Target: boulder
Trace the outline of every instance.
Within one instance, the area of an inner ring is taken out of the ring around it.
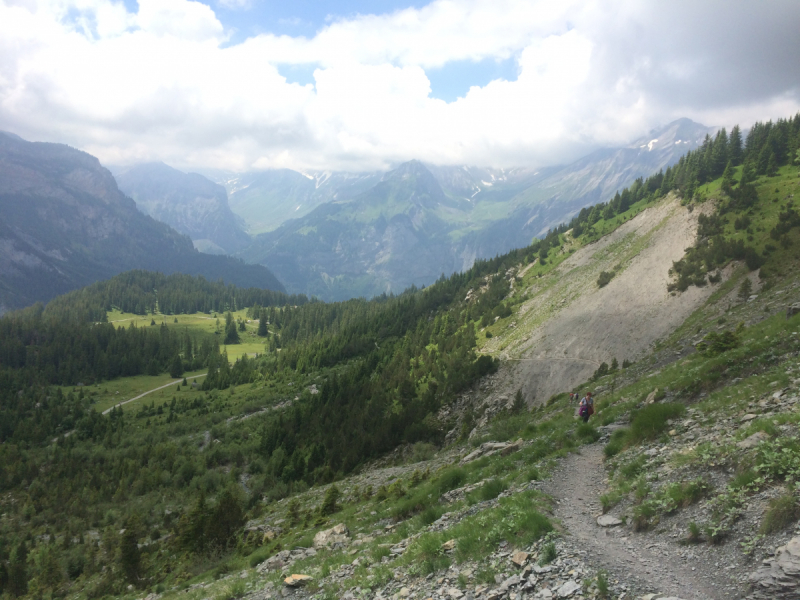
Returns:
[[[654,403],[659,390],[656,388],[646,397],[645,402],[647,404],[652,404]]]
[[[521,448],[521,440],[519,440],[513,444],[510,444],[506,442],[487,442],[482,444],[478,448],[460,460],[460,464],[466,464],[484,456],[490,456],[501,452],[504,455],[509,454]]]
[[[777,548],[774,558],[764,561],[763,565],[749,576],[749,581],[753,589],[752,593],[748,596],[748,600],[796,600],[800,595],[800,536],[792,538],[786,545]]]
[[[737,443],[736,446],[741,449],[747,450],[752,448],[758,445],[762,441],[769,439],[769,436],[765,433],[760,431],[755,433],[743,440]]]
[[[314,548],[328,547],[337,543],[346,544],[349,540],[349,531],[344,524],[338,524],[332,528],[318,532],[315,536],[313,542]]]
[[[284,584],[289,587],[299,587],[308,583],[314,579],[311,576],[302,574],[293,574],[288,577],[284,579]]]
[[[511,562],[520,567],[524,566],[527,562],[530,555],[526,552],[522,551],[519,551],[514,553],[511,557]]]
[[[573,580],[569,580],[557,589],[555,595],[558,598],[567,598],[571,596],[581,589],[581,585]]]
[[[799,313],[800,313],[800,302],[796,303],[794,303],[787,307],[786,315],[788,319]]]
[[[597,518],[597,524],[602,527],[613,527],[617,526],[622,525],[623,522],[618,518],[611,515],[605,514]]]

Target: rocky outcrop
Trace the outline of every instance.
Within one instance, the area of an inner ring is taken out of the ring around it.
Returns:
[[[793,538],[785,545],[778,548],[773,559],[764,561],[764,564],[749,577],[749,581],[754,588],[752,593],[748,596],[748,600],[796,600],[800,595],[800,536]]]
[[[522,446],[522,441],[518,440],[512,443],[504,442],[486,442],[482,444],[478,448],[461,459],[460,464],[463,465],[483,457],[498,454],[505,456],[519,450]]]
[[[347,544],[350,540],[348,528],[343,524],[338,524],[332,528],[318,532],[314,537],[313,542],[314,548],[330,547],[336,544]]]

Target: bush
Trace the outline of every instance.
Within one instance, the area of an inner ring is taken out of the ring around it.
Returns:
[[[607,285],[613,278],[615,274],[613,271],[611,272],[602,271],[598,277],[597,282],[598,287],[601,288]]]
[[[792,494],[788,493],[770,501],[769,506],[764,515],[760,529],[760,533],[765,534],[771,534],[783,530],[800,518],[800,506]]]
[[[608,444],[604,448],[604,454],[607,458],[611,458],[623,450],[626,444],[629,431],[626,427],[615,431],[612,434]]]
[[[557,558],[557,553],[555,545],[553,542],[549,542],[545,544],[542,550],[539,561],[540,566],[543,566],[552,562]]]
[[[327,491],[323,500],[323,502],[320,508],[320,514],[326,516],[333,514],[338,510],[337,501],[340,496],[340,492],[336,485],[331,485]]]
[[[576,436],[580,439],[586,441],[590,443],[597,441],[600,437],[600,433],[591,424],[587,423],[582,423],[577,426],[576,432]]]
[[[507,489],[505,482],[497,478],[493,478],[485,482],[483,486],[478,491],[478,496],[482,501],[486,501],[494,499],[501,493]]]
[[[456,467],[445,470],[440,476],[438,480],[438,490],[440,495],[450,491],[459,487],[467,480],[467,472],[462,468]]]
[[[596,577],[598,596],[602,599],[609,598],[609,592],[608,575],[605,570],[599,570]]]
[[[651,404],[633,413],[631,423],[630,432],[628,436],[628,440],[633,443],[639,443],[643,441],[656,439],[660,435],[668,429],[668,420],[679,417],[685,413],[685,406],[678,403],[662,403],[660,404]]]

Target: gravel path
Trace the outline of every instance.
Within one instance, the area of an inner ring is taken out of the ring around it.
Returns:
[[[178,378],[166,384],[156,388],[147,391],[132,398],[118,403],[102,412],[103,415],[110,413],[114,409],[139,399],[149,394],[169,387],[181,382],[184,378],[179,378]],[[190,380],[206,376],[207,373],[203,374],[187,377],[185,379]]]
[[[633,532],[627,527],[601,528],[595,520],[602,514],[599,498],[606,490],[605,474],[601,444],[593,444],[582,449],[580,454],[572,454],[563,460],[551,478],[540,489],[556,498],[555,515],[565,526],[567,538],[587,553],[587,559],[605,568],[614,579],[625,580],[636,586],[638,593],[654,592],[675,596],[687,600],[729,600],[734,597],[724,588],[730,583],[717,569],[703,563],[687,564],[676,554],[677,546],[674,542],[655,541]]]

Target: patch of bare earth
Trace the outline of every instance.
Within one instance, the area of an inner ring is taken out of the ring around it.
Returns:
[[[531,298],[522,307],[517,318],[516,329],[510,334],[500,355],[505,361],[502,393],[511,393],[521,387],[529,402],[542,403],[554,394],[568,390],[588,379],[601,362],[637,360],[651,350],[655,341],[666,337],[713,293],[713,286],[694,288],[673,296],[667,290],[670,268],[695,240],[698,211],[691,213],[674,198],[668,198],[638,215],[598,242],[581,248],[559,266],[553,275],[541,279],[531,291]],[[601,271],[616,271],[614,278],[602,289],[595,283]]]

